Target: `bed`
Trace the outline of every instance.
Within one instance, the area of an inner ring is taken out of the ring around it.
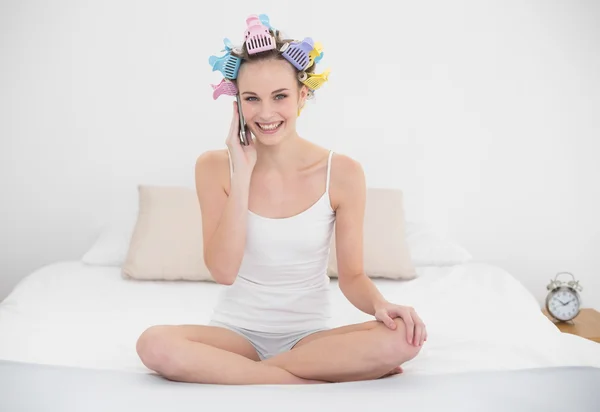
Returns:
[[[83,411],[171,410],[175,404],[178,410],[303,410],[397,408],[410,408],[418,410],[560,410],[600,411],[600,344],[573,335],[563,334],[544,316],[532,295],[508,272],[490,264],[471,262],[453,265],[417,267],[417,278],[410,280],[373,279],[388,301],[414,306],[427,325],[429,338],[419,355],[403,365],[404,373],[376,381],[302,386],[228,386],[187,384],[167,381],[145,368],[135,352],[136,339],[146,327],[156,324],[207,324],[219,290],[225,286],[210,282],[134,280],[124,277],[119,267],[90,265],[79,261],[63,261],[42,267],[23,279],[0,305],[0,411]],[[333,308],[332,327],[372,319],[353,307],[341,294],[336,280],[332,278],[330,292]]]
[[[0,411],[148,411],[212,409],[220,411],[238,410],[281,411],[382,409],[507,411],[556,410],[600,411],[600,344],[572,335],[562,334],[543,314],[536,299],[516,278],[500,267],[477,261],[460,245],[424,224],[404,219],[402,192],[394,189],[368,188],[365,218],[364,269],[389,302],[413,306],[427,325],[428,340],[416,357],[403,365],[403,374],[372,381],[314,385],[272,385],[228,386],[189,384],[169,381],[146,369],[136,353],[136,340],[145,329],[156,324],[207,324],[222,286],[214,282],[202,260],[203,240],[196,193],[192,188],[139,185],[139,211],[123,219],[118,219],[101,231],[95,243],[79,260],[55,262],[40,268],[22,279],[0,306]],[[350,304],[338,288],[333,236],[328,270],[332,307],[331,328],[373,319]]]

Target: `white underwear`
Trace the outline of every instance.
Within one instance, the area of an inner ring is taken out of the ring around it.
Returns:
[[[209,324],[211,326],[221,327],[237,333],[249,341],[253,346],[257,352],[261,360],[267,359],[281,353],[291,350],[303,338],[312,334],[326,329],[321,329],[297,332],[285,332],[279,333],[254,331],[238,327],[221,322],[212,320]]]

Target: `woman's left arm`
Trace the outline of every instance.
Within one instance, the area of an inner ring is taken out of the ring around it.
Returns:
[[[392,318],[401,317],[406,325],[408,343],[419,345],[427,338],[425,326],[412,307],[389,303],[382,295],[373,282],[365,273],[363,262],[363,242],[364,220],[366,201],[366,184],[364,172],[360,163],[344,155],[337,155],[335,172],[332,171],[331,196],[335,200],[336,220],[336,255],[338,270],[338,280],[340,289],[346,298],[358,309],[373,316],[391,329],[396,329],[396,324]]]

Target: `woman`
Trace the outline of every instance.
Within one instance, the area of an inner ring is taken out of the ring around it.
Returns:
[[[284,43],[276,30],[268,29],[276,43],[271,50],[250,54],[245,44],[240,56],[242,60],[235,82],[242,102],[243,115],[253,138],[248,132],[249,145],[240,144],[237,104],[233,103],[231,125],[224,150],[208,151],[198,158],[196,166],[196,187],[202,215],[205,262],[216,282],[226,285],[209,325],[168,325],[150,327],[140,337],[137,344],[138,354],[145,365],[170,380],[219,384],[285,384],[339,382],[375,379],[402,372],[400,365],[416,356],[427,337],[425,325],[412,308],[387,302],[363,271],[363,221],[366,191],[364,174],[360,164],[348,156],[331,152],[298,136],[296,122],[301,109],[312,91],[298,79],[299,71],[279,51]],[[329,306],[327,270],[330,240],[335,226],[339,285],[346,298],[358,309],[375,317],[373,321],[329,329],[327,323]]]

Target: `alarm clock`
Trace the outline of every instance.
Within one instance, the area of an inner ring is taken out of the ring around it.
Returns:
[[[571,273],[567,272],[560,272],[555,277],[547,286],[549,292],[546,299],[546,309],[550,316],[560,322],[567,322],[572,320],[579,314],[581,307],[581,299],[579,293],[582,289],[579,283]],[[570,275],[572,279],[567,282],[556,280],[561,275]]]

